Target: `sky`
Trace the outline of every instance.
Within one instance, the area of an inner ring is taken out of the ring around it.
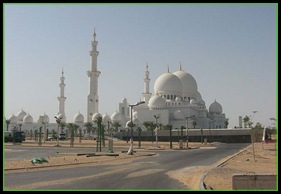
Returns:
[[[111,115],[119,109],[119,104],[125,96],[130,104],[134,104],[140,100],[144,91],[145,67],[147,63],[150,74],[150,92],[154,94],[154,83],[160,75],[167,72],[168,66],[171,73],[177,71],[181,62],[183,70],[191,74],[195,79],[207,109],[215,100],[222,105],[226,118],[229,118],[229,127],[239,126],[239,116],[252,116],[255,110],[253,122],[259,122],[264,126],[269,126],[272,122],[269,118],[277,118],[277,21],[277,4],[105,4],[13,4],[5,3],[4,8],[4,67],[4,114],[6,118],[17,113],[22,109],[33,117],[35,123],[44,112],[49,116],[51,122],[55,122],[54,116],[58,114],[60,90],[59,86],[61,73],[63,68],[65,80],[65,109],[67,122],[73,122],[74,115],[79,111],[83,114],[86,121],[89,80],[86,72],[90,67],[90,55],[92,36],[95,28],[99,54],[98,59],[98,70],[102,72],[98,79],[99,111],[102,115],[107,114]]]

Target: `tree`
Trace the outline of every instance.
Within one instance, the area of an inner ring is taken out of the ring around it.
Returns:
[[[87,122],[84,124],[84,128],[85,126],[88,134],[93,130],[93,123],[91,122]]]
[[[187,128],[185,126],[181,126],[181,140],[183,140],[183,129]]]
[[[228,119],[226,119],[225,118],[224,125],[227,130],[228,123],[229,125]]]
[[[33,137],[33,130],[31,128],[30,133],[30,138],[32,141]]]
[[[262,129],[263,127],[261,123],[259,122],[257,122],[255,127],[254,128],[258,129]]]
[[[10,121],[9,119],[5,119],[7,130],[8,132]]]
[[[245,129],[246,128],[247,128],[248,123],[249,125],[250,117],[249,116],[245,116],[243,119]]]
[[[73,126],[74,131],[74,135],[77,136],[78,130],[77,130],[79,127],[80,126],[74,123]]]
[[[118,121],[114,121],[112,125],[114,129],[114,131],[116,131],[117,132],[119,127],[121,127],[121,125]]]
[[[56,137],[55,133],[56,135],[55,129],[52,129],[52,133],[51,131],[52,135],[52,140],[53,140],[56,138],[55,135]]]
[[[194,126],[194,130],[197,124],[197,122],[195,121],[193,121],[192,124]]]
[[[170,132],[170,138],[169,136],[170,142],[170,149],[172,149],[172,125],[168,125],[170,124],[166,125],[163,126],[164,130],[169,130]]]
[[[151,135],[152,139],[152,143],[153,141],[153,132],[156,127],[156,123],[155,123],[152,121],[147,121],[143,122],[143,125],[146,127],[147,131],[151,131],[152,137]]]
[[[74,147],[74,130],[75,126],[73,125],[76,125],[72,123],[68,123],[67,126],[69,128],[70,132],[70,147]]]

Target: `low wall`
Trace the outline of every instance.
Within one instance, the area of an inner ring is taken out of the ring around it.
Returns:
[[[276,190],[276,175],[272,174],[262,173],[258,173],[254,174],[254,173],[241,174],[235,173],[232,177],[232,186],[233,190]]]
[[[158,130],[158,141],[166,141],[179,142],[180,138],[184,140],[182,141],[186,141],[188,135],[189,142],[204,142],[204,138],[209,142],[235,143],[251,143],[251,131],[248,129],[193,129],[189,129],[187,133],[186,129],[185,129],[181,130],[173,130],[170,138],[170,131],[166,130]],[[143,131],[139,134],[137,131],[133,131],[133,139],[136,141],[140,140],[141,141],[155,141],[156,139],[155,132],[147,131]],[[123,130],[122,132],[118,132],[113,135],[116,137],[125,140],[129,140],[131,135],[130,130]]]

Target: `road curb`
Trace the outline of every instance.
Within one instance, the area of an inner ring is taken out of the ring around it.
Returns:
[[[101,161],[84,162],[74,163],[62,164],[46,166],[33,166],[29,167],[15,168],[4,169],[5,172],[9,171],[20,170],[29,170],[41,168],[58,167],[62,166],[66,166],[75,165],[84,164],[99,163],[107,161],[112,161],[112,157],[109,156],[110,159],[101,160]],[[131,156],[137,157],[148,156],[152,156],[157,154],[155,153],[149,153],[145,154],[134,154]],[[123,158],[118,158],[118,160],[125,159],[129,159],[125,157]]]
[[[200,190],[212,190],[212,188],[208,185],[205,184],[204,180],[207,174],[212,170],[216,168],[221,166],[231,159],[238,155],[239,154],[246,151],[248,148],[252,146],[253,145],[250,145],[245,148],[236,153],[231,156],[227,158],[222,162],[221,162],[213,167],[209,169],[204,172],[200,179],[199,186]]]

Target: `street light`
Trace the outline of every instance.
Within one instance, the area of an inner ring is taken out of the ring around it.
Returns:
[[[255,158],[255,154],[254,141],[254,131],[252,126],[251,126],[252,130],[252,139],[251,137],[252,141],[252,145],[253,151],[254,163],[256,161]],[[254,123],[253,120],[255,113],[259,112],[257,111],[253,111],[252,110],[253,114],[251,121],[251,125],[253,124]]]
[[[60,116],[59,118],[56,116],[53,117],[55,118],[58,125],[57,134],[57,145],[54,146],[59,147],[60,147],[59,142],[59,127],[61,123],[62,118]]]
[[[158,118],[161,118],[159,116],[155,115],[154,116],[156,120],[156,127],[155,131],[156,139],[156,147],[158,147],[158,123],[157,122]]]
[[[188,133],[188,119],[191,118],[195,117],[195,115],[191,115],[193,116],[186,117],[186,136],[187,150],[188,148],[188,140],[189,142],[188,138],[189,140]]]
[[[38,124],[40,125],[39,128],[39,137],[38,146],[42,146],[42,141],[41,136],[42,128],[43,120],[43,116],[39,116]]]
[[[111,139],[109,141],[108,148],[109,152],[113,152],[113,134],[112,127],[110,130],[110,123],[112,126],[113,123],[112,122],[108,120],[107,123],[108,121],[108,133],[110,133]]]
[[[130,112],[131,112],[130,118],[131,122],[131,127],[130,125],[131,131],[130,146],[130,147],[127,153],[129,155],[133,155],[133,124],[132,115],[132,111],[134,106],[137,106],[146,102],[142,101],[141,101],[133,105],[129,105],[131,110]]]
[[[99,113],[95,113],[92,117],[92,121],[97,123],[98,130],[97,139],[97,145],[96,149],[97,153],[99,150],[101,153],[101,149],[102,133],[102,129],[101,125],[102,121],[102,115]]]

